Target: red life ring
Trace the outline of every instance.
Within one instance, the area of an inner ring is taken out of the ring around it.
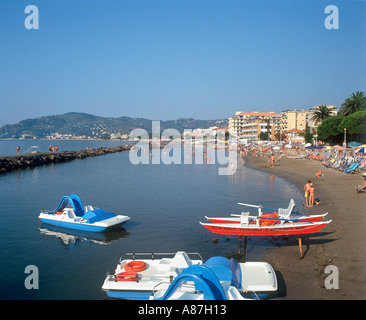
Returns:
[[[142,271],[146,269],[146,263],[142,261],[133,260],[133,261],[128,262],[125,266],[125,270],[128,271],[137,272]]]
[[[122,272],[116,275],[115,276],[115,281],[137,281],[138,279],[138,274],[135,272],[129,271],[131,272]]]

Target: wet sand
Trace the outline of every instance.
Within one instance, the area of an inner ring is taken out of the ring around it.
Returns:
[[[365,210],[366,198],[366,193],[355,193],[355,184],[365,184],[359,174],[348,174],[324,167],[319,161],[300,159],[291,159],[284,156],[276,163],[275,167],[268,167],[267,157],[255,157],[247,155],[244,166],[283,178],[298,188],[300,193],[304,194],[303,188],[307,180],[311,180],[316,189],[315,196],[321,202],[318,207],[306,208],[304,197],[303,203],[296,203],[296,208],[303,208],[303,213],[314,214],[328,213],[324,220],[333,219],[331,223],[319,232],[308,236],[302,241],[303,246],[304,258],[300,259],[298,241],[296,237],[289,238],[288,245],[275,248],[266,259],[276,270],[281,288],[282,299],[295,300],[315,300],[366,299],[366,214]],[[337,266],[339,278],[339,289],[325,289],[325,279],[336,274],[332,272],[325,273],[325,268],[330,265]],[[317,171],[323,171],[324,177],[318,178],[314,177]]]

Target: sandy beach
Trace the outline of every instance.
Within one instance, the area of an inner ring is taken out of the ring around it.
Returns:
[[[302,208],[301,212],[308,214],[319,214],[329,212],[325,220],[332,219],[332,222],[321,231],[303,239],[303,246],[304,258],[300,260],[298,242],[295,237],[288,241],[288,245],[275,248],[266,259],[274,268],[278,274],[279,281],[282,285],[282,299],[297,300],[317,300],[366,299],[366,251],[365,246],[366,240],[365,215],[366,193],[355,193],[355,185],[364,183],[359,174],[348,174],[325,167],[318,161],[302,159],[291,159],[284,156],[276,163],[275,167],[268,167],[267,157],[255,157],[248,155],[245,159],[245,166],[254,169],[282,178],[291,183],[303,194],[303,188],[307,180],[311,180],[316,188],[315,197],[319,199],[321,203],[317,206],[310,208],[305,207],[305,197],[302,203],[296,203],[296,209]],[[325,273],[325,268],[329,265],[337,267],[339,278],[339,289],[325,289],[325,279],[334,273]],[[324,172],[324,177],[315,178],[316,171]]]

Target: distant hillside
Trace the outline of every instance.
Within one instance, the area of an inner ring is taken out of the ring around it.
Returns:
[[[13,139],[26,138],[41,138],[55,137],[61,138],[67,136],[90,138],[108,138],[111,134],[116,133],[129,134],[134,128],[144,128],[147,132],[151,132],[151,126],[152,120],[140,118],[133,118],[124,116],[117,118],[111,118],[101,117],[89,114],[83,113],[70,112],[62,115],[56,115],[48,116],[32,119],[27,119],[12,125],[6,125],[0,128],[0,139],[13,138]],[[213,126],[226,127],[228,123],[228,119],[216,120],[201,120],[188,118],[173,120],[164,120],[160,121],[161,131],[169,128],[177,129],[181,134],[186,129],[207,128]]]

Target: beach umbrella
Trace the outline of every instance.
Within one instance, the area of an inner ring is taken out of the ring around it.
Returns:
[[[351,147],[357,147],[361,146],[361,143],[353,141],[347,144]]]
[[[357,148],[355,149],[355,153],[366,153],[365,151],[365,147],[360,147],[362,148]]]

